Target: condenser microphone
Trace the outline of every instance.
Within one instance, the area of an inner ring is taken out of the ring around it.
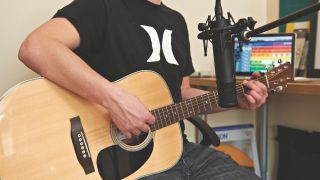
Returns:
[[[234,64],[232,44],[231,31],[226,28],[231,26],[230,22],[231,21],[223,17],[223,14],[220,0],[216,0],[215,11],[215,16],[216,20],[211,23],[211,29],[226,29],[224,30],[220,30],[213,34],[212,38],[212,42],[213,46],[215,67],[217,87],[218,91],[219,102],[219,106],[226,108],[234,107],[238,104],[236,90],[235,66]]]

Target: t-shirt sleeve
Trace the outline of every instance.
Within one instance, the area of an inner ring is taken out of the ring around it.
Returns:
[[[67,19],[74,26],[78,32],[80,36],[80,48],[86,51],[94,50],[101,47],[102,39],[104,37],[104,33],[106,28],[106,6],[103,0],[74,0],[73,2],[61,9],[55,14],[53,18],[59,17],[63,17]]]
[[[187,41],[186,60],[186,64],[183,74],[183,76],[188,76],[192,74],[194,71],[195,73],[194,67],[192,61],[191,53],[190,51],[190,47],[189,38]]]
[[[186,64],[183,72],[183,76],[188,76],[190,75],[195,71],[194,68],[192,61],[191,53],[190,49],[190,45],[188,32],[187,25],[184,19],[183,19],[185,27],[186,41]]]

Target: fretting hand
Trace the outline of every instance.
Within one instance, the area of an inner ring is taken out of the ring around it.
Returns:
[[[242,82],[244,86],[250,89],[247,94],[246,93],[244,97],[241,97],[238,99],[239,107],[243,109],[248,109],[252,110],[257,108],[264,104],[268,95],[267,88],[264,84],[258,81],[252,80],[246,80]],[[252,79],[255,79],[260,77],[261,76],[260,73],[256,72],[251,75]]]

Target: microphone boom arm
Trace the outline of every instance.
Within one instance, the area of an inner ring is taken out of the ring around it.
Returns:
[[[249,38],[272,29],[284,24],[285,24],[294,20],[315,12],[320,10],[320,3],[315,3],[315,4],[291,14],[277,20],[260,27],[251,31],[248,32],[242,37]]]

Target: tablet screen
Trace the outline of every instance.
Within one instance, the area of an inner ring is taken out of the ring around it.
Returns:
[[[252,37],[249,42],[243,42],[239,43],[238,37],[233,37],[233,43],[234,57],[237,75],[249,75],[253,72],[258,71],[264,74],[266,71],[278,66],[282,63],[289,62],[293,64],[294,60],[295,40],[295,35],[292,33],[288,34],[263,34]]]

